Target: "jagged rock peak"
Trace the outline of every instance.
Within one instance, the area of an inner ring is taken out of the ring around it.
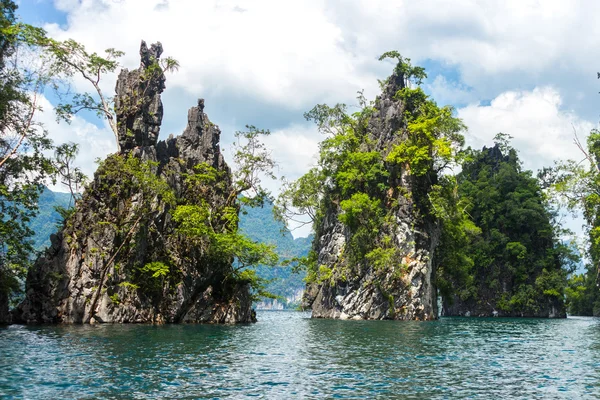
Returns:
[[[199,99],[197,107],[191,108],[188,112],[188,123],[186,128],[178,140],[178,153],[190,163],[194,165],[201,162],[205,162],[218,169],[224,168],[225,164],[219,145],[221,132],[218,126],[210,122],[207,115],[203,112],[204,108],[204,99]]]
[[[501,148],[500,149],[500,144],[496,143],[493,147],[489,147],[484,146],[482,151],[485,153],[487,152],[487,157],[488,157],[493,160],[501,161],[507,159],[507,155],[503,154]]]
[[[367,258],[351,260],[348,251],[356,233],[338,218],[344,212],[338,203],[332,202],[327,204],[319,224],[316,228],[317,238],[312,247],[317,256],[316,267],[330,271],[328,279],[318,279],[307,284],[302,306],[312,308],[312,317],[348,319],[379,319],[428,320],[437,318],[437,308],[433,274],[432,258],[439,235],[439,226],[425,213],[419,211],[424,197],[436,177],[428,176],[423,177],[412,175],[409,168],[381,164],[388,169],[390,188],[385,194],[378,194],[381,204],[388,204],[386,221],[378,227],[378,238],[372,238],[374,243],[381,243],[386,238],[395,249],[395,254],[392,267],[385,271],[368,262]],[[406,87],[406,80],[402,71],[396,70],[386,81],[381,94],[377,98],[368,125],[369,141],[375,144],[374,148],[385,159],[393,147],[408,138],[407,122],[404,114],[407,106],[397,92]]]
[[[163,49],[160,43],[148,47],[143,41],[140,48],[141,64],[137,70],[122,70],[117,81],[115,104],[121,154],[112,154],[102,163],[61,231],[51,237],[52,246],[39,257],[28,273],[26,284],[26,298],[13,312],[13,320],[22,323],[42,322],[47,323],[183,323],[230,323],[255,321],[249,284],[232,278],[232,260],[209,256],[211,243],[194,243],[177,232],[178,225],[173,216],[173,204],[193,206],[208,204],[213,211],[223,209],[228,203],[232,178],[219,147],[220,129],[205,115],[203,100],[189,110],[187,127],[182,135],[156,142],[163,113],[160,95],[164,88],[164,73],[156,66]],[[200,163],[207,163],[217,170],[219,178],[218,184],[190,183],[189,178]],[[123,157],[123,153],[154,165],[149,171],[128,163],[129,157]],[[153,265],[160,265],[163,272],[158,281],[149,268]],[[216,230],[224,230],[225,219],[217,218],[212,222]],[[148,188],[147,182],[158,182],[159,190]],[[136,174],[136,170],[145,176],[141,181]]]
[[[158,63],[163,50],[160,42],[153,44],[148,48],[146,42],[142,41],[140,47],[141,66],[136,70],[130,71],[124,68],[119,74],[116,86],[115,109],[117,120],[118,139],[120,152],[127,152],[137,147],[154,146],[157,142],[163,115],[163,107],[160,95],[165,89],[165,76]]]
[[[404,126],[403,116],[404,110],[404,103],[396,96],[397,92],[405,87],[405,82],[404,75],[399,71],[395,71],[387,80],[383,88],[382,92],[377,98],[373,114],[369,122],[369,130],[376,143],[377,150],[386,152],[386,149],[392,149],[391,144],[399,140],[405,140],[402,136],[397,134]]]
[[[152,46],[148,49],[146,42],[142,39],[140,47],[140,51],[141,63],[139,67],[146,68],[150,66],[159,59],[162,54],[163,50],[162,44],[159,42],[150,45]]]
[[[395,70],[392,74],[387,80],[382,93],[382,97],[393,99],[397,92],[402,89],[406,87],[405,80],[405,75],[400,71]]]

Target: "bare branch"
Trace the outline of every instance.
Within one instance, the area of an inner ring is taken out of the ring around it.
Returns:
[[[14,156],[17,152],[19,148],[23,143],[30,129],[33,122],[33,118],[35,114],[37,102],[38,96],[37,98],[37,93],[34,92],[32,104],[30,110],[29,116],[27,117],[25,125],[22,130],[19,140],[16,144],[11,150],[0,162],[0,167],[9,159]]]

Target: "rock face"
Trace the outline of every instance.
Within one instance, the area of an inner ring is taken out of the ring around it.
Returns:
[[[203,100],[188,111],[188,124],[182,135],[157,142],[162,116],[160,94],[164,88],[165,78],[157,63],[162,51],[161,43],[152,45],[149,50],[142,41],[140,68],[131,72],[124,70],[120,73],[116,87],[116,112],[119,135],[120,153],[108,157],[96,171],[94,178],[62,230],[51,238],[52,245],[29,272],[26,284],[26,298],[13,313],[15,322],[32,323],[89,323],[101,322],[124,323],[168,323],[191,322],[222,323],[252,322],[255,318],[248,284],[231,279],[232,260],[209,258],[205,246],[192,244],[178,233],[170,212],[175,204],[199,204],[204,202],[216,208],[223,205],[231,188],[231,175],[219,148],[220,129],[206,117]],[[208,187],[191,188],[188,178],[194,174],[199,163],[213,168],[219,173],[220,181]],[[168,200],[167,192],[174,194],[175,199]],[[149,172],[150,178],[145,177],[140,171]]]
[[[9,312],[9,302],[8,295],[5,293],[0,293],[0,325],[5,324],[9,324],[11,321],[11,316]]]
[[[116,86],[115,105],[120,151],[128,151],[137,146],[154,146],[157,142],[163,114],[163,107],[160,96],[165,88],[165,77],[157,63],[163,51],[161,43],[152,44],[149,50],[143,41],[140,49],[141,63],[140,68],[131,72],[125,69],[120,72]]]
[[[352,233],[338,218],[342,211],[338,204],[329,203],[320,225],[316,227],[317,237],[312,248],[318,256],[316,265],[332,271],[331,278],[308,284],[303,298],[303,308],[312,308],[312,316],[316,318],[428,320],[437,318],[437,303],[435,289],[432,283],[433,268],[431,258],[439,233],[436,223],[423,212],[422,196],[435,181],[436,176],[414,177],[408,169],[387,167],[390,174],[390,187],[398,190],[391,189],[381,201],[385,204],[395,204],[391,209],[394,222],[380,227],[380,234],[390,236],[396,249],[395,270],[382,273],[365,261],[357,265],[348,265],[345,246],[351,241]],[[374,113],[369,120],[369,134],[379,152],[385,157],[393,145],[406,139],[406,124],[402,117],[406,107],[395,95],[404,85],[404,77],[396,73],[389,78],[381,96],[377,98]]]

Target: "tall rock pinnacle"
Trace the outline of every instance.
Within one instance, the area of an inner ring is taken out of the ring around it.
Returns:
[[[115,108],[117,121],[119,147],[121,152],[126,152],[137,147],[151,146],[156,145],[163,115],[163,107],[160,96],[165,88],[165,76],[159,63],[160,57],[163,50],[160,42],[153,44],[148,48],[146,42],[142,40],[140,48],[141,63],[139,69],[131,71],[123,69],[119,75],[116,86]]]

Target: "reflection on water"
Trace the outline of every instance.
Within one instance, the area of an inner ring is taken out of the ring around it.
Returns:
[[[258,324],[235,326],[191,325],[147,326],[131,325],[9,327],[0,329],[0,398],[235,398],[252,397],[275,398],[456,398],[466,397],[497,398],[600,398],[600,319],[570,318],[566,320],[449,318],[430,322],[310,320],[307,313],[283,312],[259,312]]]

